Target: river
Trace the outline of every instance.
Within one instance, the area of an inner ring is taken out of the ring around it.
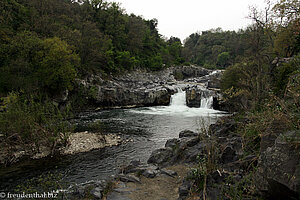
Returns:
[[[13,167],[7,169],[1,173],[0,189],[11,189],[17,185],[31,178],[39,176],[49,172],[62,175],[63,181],[69,184],[77,183],[81,183],[92,180],[98,180],[105,179],[116,173],[119,168],[126,165],[133,160],[139,160],[145,163],[153,150],[163,147],[167,140],[173,138],[177,138],[180,131],[187,129],[197,131],[204,125],[215,123],[218,118],[225,114],[219,111],[211,109],[212,99],[211,97],[201,99],[201,108],[190,108],[185,105],[185,92],[179,88],[177,93],[171,97],[171,102],[169,106],[161,106],[124,109],[107,110],[96,112],[81,113],[78,118],[74,120],[78,126],[78,130],[82,131],[86,129],[86,124],[97,120],[101,121],[103,133],[113,133],[121,136],[121,138],[128,141],[127,143],[103,149],[93,150],[89,152],[66,156],[55,159],[47,158],[38,160],[23,162]]]

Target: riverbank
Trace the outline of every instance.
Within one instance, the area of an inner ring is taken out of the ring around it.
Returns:
[[[67,144],[63,145],[58,145],[57,149],[54,150],[56,155],[69,155],[73,154],[86,152],[90,151],[94,149],[98,149],[115,146],[120,144],[123,142],[120,136],[113,134],[108,134],[104,135],[100,133],[93,133],[87,131],[83,132],[70,133],[67,140]],[[30,146],[26,147],[22,146],[10,146],[2,145],[2,148],[0,152],[0,166],[4,167],[7,165],[11,165],[16,163],[21,160],[28,159],[39,159],[44,158],[53,154],[53,149],[47,146],[41,146],[37,152],[31,150]]]
[[[273,136],[277,130],[278,135],[270,138],[270,134],[262,136],[262,140],[258,141],[260,148],[255,152],[250,153],[248,148],[251,141],[245,140],[244,136],[239,134],[240,126],[247,126],[251,123],[251,119],[247,118],[242,118],[236,115],[222,118],[215,124],[211,125],[208,131],[199,133],[187,130],[180,133],[178,138],[171,139],[167,141],[164,148],[158,149],[152,152],[147,164],[136,161],[121,169],[119,174],[110,182],[111,187],[108,192],[106,186],[98,187],[99,194],[101,195],[97,197],[109,200],[126,199],[204,199],[299,199],[299,187],[300,183],[299,168],[299,146],[295,144],[299,141],[299,131],[287,131],[283,128],[273,130]],[[274,120],[269,128],[275,128],[277,125]],[[90,192],[91,196],[96,197],[94,192]]]
[[[25,110],[30,110],[26,113],[19,116],[25,116],[20,121],[25,121],[28,123],[20,124],[14,122],[9,124],[10,130],[4,130],[9,132],[9,134],[0,134],[0,142],[3,148],[0,151],[0,165],[5,166],[15,163],[23,157],[40,158],[56,153],[60,154],[62,147],[67,145],[68,141],[66,141],[71,130],[66,130],[70,125],[64,118],[51,123],[52,118],[59,118],[64,115],[64,110],[68,110],[67,106],[71,104],[73,108],[78,108],[75,112],[80,111],[80,104],[85,104],[84,109],[88,109],[87,105],[94,111],[100,111],[104,109],[127,108],[131,108],[144,106],[165,105],[170,105],[171,95],[177,92],[180,83],[185,87],[181,88],[187,92],[186,98],[187,106],[192,107],[201,107],[201,99],[212,97],[212,108],[219,108],[218,100],[220,96],[217,91],[219,86],[221,71],[213,72],[204,68],[196,66],[179,66],[156,72],[137,71],[105,79],[99,76],[91,75],[85,79],[77,80],[78,87],[74,88],[73,92],[66,91],[57,95],[53,100],[48,102],[48,107],[38,104],[40,108],[33,108],[36,104],[33,99],[29,99],[32,101],[28,109],[22,102],[21,97],[16,94],[6,98],[4,107],[11,106],[12,108],[6,110],[5,114],[12,119]],[[19,99],[14,106],[7,104],[14,98]],[[50,108],[53,109],[53,114],[43,116]],[[63,130],[55,130],[55,126],[51,126],[58,123]],[[47,118],[51,118],[42,123],[38,121],[41,118]],[[59,115],[54,111],[58,108],[61,110]],[[14,108],[19,106],[23,107],[18,110]],[[38,114],[33,110],[41,110]],[[27,138],[26,134],[31,135]]]

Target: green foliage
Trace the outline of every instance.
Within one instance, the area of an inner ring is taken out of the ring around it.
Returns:
[[[35,86],[35,81],[33,81],[34,73],[34,66],[33,61],[37,51],[41,48],[41,41],[36,35],[29,32],[22,32],[10,39],[9,43],[0,44],[1,48],[0,49],[1,53],[0,58],[1,67],[0,65],[0,93],[4,94],[9,92],[13,90],[18,90],[22,89],[30,91],[34,90]]]
[[[101,131],[103,127],[103,125],[100,120],[95,120],[97,121],[92,122],[87,125],[87,129],[86,130],[90,132],[94,132],[97,133],[101,132]]]
[[[252,172],[248,175],[244,177],[240,180],[236,182],[235,180],[234,182],[234,177],[231,175],[227,177],[222,189],[220,197],[222,200],[225,195],[228,199],[236,200],[245,199],[256,199],[258,200],[263,198],[261,197],[259,197],[256,193],[256,191],[254,181],[254,172]]]
[[[299,70],[300,62],[300,53],[299,55],[294,57],[291,61],[287,63],[283,63],[276,68],[276,71],[274,77],[274,86],[275,86],[274,90],[275,94],[282,97],[284,95],[289,79],[290,76],[298,70]]]
[[[181,70],[175,70],[175,72],[174,76],[176,80],[183,80],[184,78],[184,76]]]
[[[206,183],[207,173],[208,175],[207,171],[206,160],[198,156],[197,159],[198,159],[198,163],[197,167],[191,169],[190,174],[189,172],[188,179],[189,179],[193,181],[193,184],[195,192],[199,192],[204,189]]]
[[[224,93],[225,91],[233,88],[235,89],[240,87],[239,82],[239,81],[242,77],[243,71],[242,73],[243,69],[242,64],[235,64],[235,65],[228,67],[224,73],[221,80],[221,88]]]
[[[285,57],[289,57],[294,55],[294,54],[299,52],[299,42],[297,42],[297,37],[299,37],[299,33],[297,34],[295,33],[299,30],[297,30],[297,25],[296,23],[292,23],[294,24],[290,24],[287,28],[280,28],[276,37],[274,40],[274,50],[277,55]]]
[[[182,64],[184,62],[184,58],[182,56],[182,44],[180,39],[179,38],[171,37],[167,42],[167,48],[171,58],[171,63],[177,65]]]
[[[205,63],[203,66],[203,68],[210,69],[212,70],[216,69],[216,65],[212,64]]]
[[[182,50],[182,54],[185,60],[194,64],[201,65],[208,69],[224,68],[228,67],[230,63],[232,63],[240,56],[244,54],[245,49],[245,45],[243,41],[243,38],[245,34],[243,31],[236,32],[234,31],[223,31],[219,28],[213,29],[199,33],[193,33],[185,40],[183,49]]]
[[[0,6],[0,95],[4,96],[13,90],[18,91],[20,90],[38,92],[42,91],[50,95],[67,89],[71,90],[74,86],[75,77],[84,77],[92,73],[101,73],[105,75],[122,72],[139,68],[145,68],[151,70],[159,70],[166,66],[184,62],[181,56],[181,41],[177,38],[172,38],[168,41],[164,40],[158,32],[157,27],[158,22],[156,19],[146,20],[139,16],[127,15],[118,3],[103,1],[84,1],[80,4],[69,0],[64,1],[58,0],[45,1],[33,0],[2,0]]]
[[[76,74],[75,66],[79,64],[79,57],[72,51],[70,46],[56,37],[43,40],[39,39],[34,33],[28,32],[22,32],[13,37],[9,44],[2,44],[3,50],[5,53],[2,54],[0,61],[3,65],[0,68],[0,93],[6,93],[15,90],[23,90],[26,92],[32,92],[36,91],[43,92],[50,94],[58,93],[67,89],[72,90],[73,84]]]
[[[63,189],[67,185],[61,181],[62,177],[63,177],[62,174],[54,174],[50,172],[46,173],[37,177],[26,180],[21,184],[16,186],[15,192],[19,193],[23,193],[24,192],[27,194],[31,194],[36,192],[41,194],[45,192],[47,192],[46,193]]]
[[[55,37],[42,41],[42,50],[38,51],[36,58],[38,67],[37,72],[38,82],[40,83],[40,87],[44,88],[52,94],[68,89],[68,90],[72,90],[74,80],[76,76],[76,71],[75,67],[79,65],[79,57],[74,53],[72,51],[69,47],[66,42],[62,41],[59,38]]]
[[[46,99],[39,97],[21,95],[13,92],[8,97],[4,98],[2,108],[4,111],[0,113],[0,132],[5,135],[5,141],[9,144],[20,144],[26,147],[30,147],[33,152],[38,151],[40,146],[44,146],[54,149],[58,143],[65,144],[68,138],[69,133],[73,130],[72,126],[64,120],[71,114],[68,111],[62,112],[50,101],[46,97]]]
[[[229,64],[230,56],[229,52],[223,52],[219,54],[217,58],[217,64],[216,62],[217,66],[219,66],[221,68],[226,68],[230,63]]]
[[[138,61],[134,58],[136,57],[131,57],[130,52],[128,51],[124,51],[122,52],[118,51],[116,56],[116,63],[119,67],[118,68],[122,69],[131,70],[135,67]]]

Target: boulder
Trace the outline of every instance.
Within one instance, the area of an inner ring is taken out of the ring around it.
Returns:
[[[267,129],[261,137],[260,147],[260,151],[263,152],[269,147],[271,147],[274,145],[275,141],[279,135],[289,128],[289,124],[285,122],[289,120],[284,117],[285,116],[280,116],[280,117],[273,120],[272,121]]]
[[[195,137],[199,135],[199,134],[190,130],[184,130],[179,133],[179,138],[188,137]]]
[[[188,78],[197,77],[201,77],[209,74],[211,71],[207,69],[201,67],[193,66],[183,66],[179,67],[176,67],[174,70],[173,74],[174,74],[176,79],[179,80],[183,80]]]
[[[140,179],[137,177],[133,175],[118,174],[116,177],[116,179],[118,179],[123,182],[131,182],[140,183]]]
[[[155,150],[154,150],[150,156],[150,157],[147,162],[159,165],[167,165],[171,164],[173,155],[173,150],[171,148],[167,147],[168,148],[163,148]]]
[[[231,117],[223,117],[214,124],[210,125],[210,132],[212,132],[212,134],[218,137],[224,137],[228,136],[233,132],[236,130],[237,124],[235,120]]]
[[[200,108],[198,107],[203,107],[206,105],[201,105],[202,101],[203,98],[208,99],[211,97],[216,97],[218,96],[216,92],[212,90],[208,90],[204,87],[199,85],[193,85],[190,87],[186,88],[186,105],[189,107],[195,107]],[[212,103],[213,105],[213,100]],[[212,104],[211,106],[213,106]],[[216,105],[216,102],[215,103]]]
[[[188,107],[194,107],[199,108],[201,103],[202,92],[196,88],[190,88],[186,90],[186,103]]]
[[[147,169],[141,174],[147,178],[153,178],[160,172],[158,170],[148,169]]]
[[[120,172],[126,174],[130,173],[134,173],[138,171],[140,171],[141,166],[143,165],[140,161],[136,160],[134,160],[130,162],[130,164],[125,167],[121,169],[120,168]]]
[[[186,179],[185,179],[182,184],[179,188],[178,193],[179,191],[179,200],[182,200],[186,199],[190,192],[191,186],[192,186],[190,181]]]
[[[221,155],[221,162],[224,164],[230,163],[238,160],[238,158],[235,150],[230,146],[226,146]]]
[[[172,177],[173,177],[177,176],[177,172],[171,170],[163,169],[162,168],[161,173]]]
[[[167,140],[167,141],[165,145],[166,148],[170,148],[174,150],[174,149],[178,148],[180,141],[179,139],[175,138],[171,139]]]
[[[103,189],[100,187],[95,187],[95,188],[91,190],[90,194],[95,198],[93,199],[102,199],[102,195]]]
[[[266,151],[262,152],[258,162],[258,165],[256,177],[256,182],[257,188],[269,198],[276,199],[296,199],[300,197],[300,156],[299,151],[300,131],[288,132],[284,133],[277,137],[273,146],[266,149]]]

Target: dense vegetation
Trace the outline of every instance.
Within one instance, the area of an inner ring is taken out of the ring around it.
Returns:
[[[274,4],[267,2],[265,9],[261,11],[252,7],[249,17],[255,21],[248,29],[237,32],[224,32],[219,29],[193,34],[186,40],[183,53],[190,62],[203,65],[212,68],[226,68],[221,81],[221,90],[230,110],[238,112],[232,118],[237,125],[236,129],[230,133],[242,138],[242,147],[243,155],[238,158],[241,163],[249,155],[253,156],[253,162],[245,169],[246,175],[241,179],[236,181],[228,180],[223,181],[224,187],[221,196],[230,199],[264,199],[257,191],[257,177],[261,164],[256,161],[267,162],[261,158],[267,147],[272,147],[279,136],[285,137],[292,132],[296,134],[290,139],[286,139],[288,145],[293,149],[298,149],[300,144],[300,18],[300,5],[298,0],[281,0]],[[205,200],[205,190],[207,178],[211,172],[211,163],[219,160],[212,160],[208,151],[206,160],[199,162],[199,166],[191,172],[197,191],[201,191]],[[277,197],[276,191],[270,189],[272,199],[278,198],[299,199],[287,197],[288,191],[282,191],[285,196]],[[286,160],[276,162],[269,170],[276,171],[279,165],[283,165]],[[207,143],[209,144],[214,139],[209,138]],[[296,164],[292,166],[297,168]]]
[[[58,142],[63,142],[71,128],[62,121],[71,116],[68,112],[70,105],[65,106],[63,111],[58,105],[61,94],[71,92],[77,86],[75,80],[93,74],[99,74],[104,77],[136,69],[159,70],[174,64],[179,64],[183,62],[180,52],[182,47],[181,41],[177,38],[164,39],[158,32],[156,19],[147,20],[139,16],[127,14],[118,3],[111,3],[104,0],[85,0],[81,1],[61,0],[0,0],[0,98],[0,136],[5,136],[5,141],[8,145],[21,144],[28,146],[34,151],[39,151],[40,142],[54,149]],[[73,97],[75,103],[71,105],[73,109],[85,99],[85,95],[90,92],[78,89],[77,96]]]
[[[90,73],[97,73],[106,74],[117,73],[138,68],[145,68],[151,70],[158,70],[173,64],[181,64],[183,60],[180,55],[181,41],[177,38],[163,39],[157,30],[157,19],[146,20],[133,14],[129,15],[122,9],[118,3],[110,3],[103,0],[85,0],[80,3],[68,0],[49,0],[45,1],[33,0],[2,0],[0,4],[0,73],[0,97],[13,90],[38,91],[45,91],[49,94],[72,88],[75,77],[81,77]]]

